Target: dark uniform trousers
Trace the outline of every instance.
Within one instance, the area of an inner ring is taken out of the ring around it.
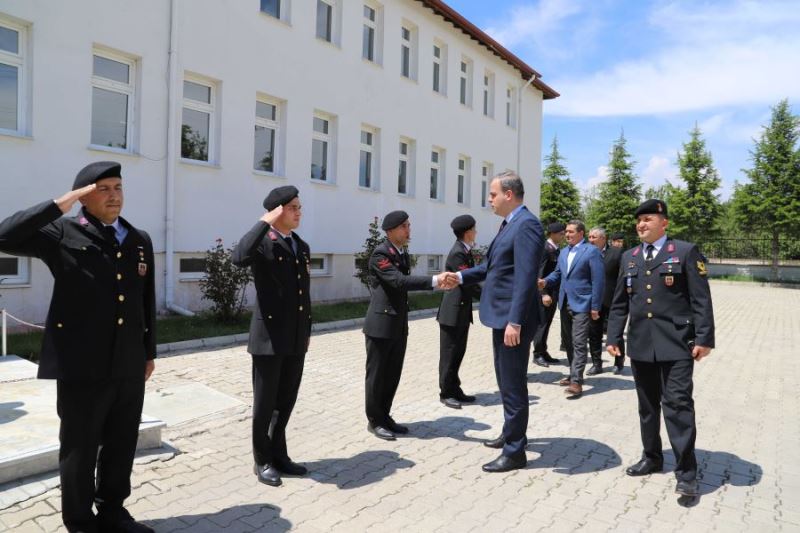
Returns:
[[[296,233],[284,238],[266,222],[259,221],[239,241],[232,254],[232,261],[239,266],[251,266],[258,300],[251,320],[247,352],[251,354],[253,394],[253,416],[251,434],[254,460],[257,465],[269,465],[276,461],[289,462],[285,433],[300,387],[311,328],[310,275],[310,247]]]
[[[552,287],[541,291],[541,294],[548,294],[554,299],[550,306],[544,306],[541,302],[541,296],[539,296],[540,306],[540,316],[543,318],[538,327],[533,340],[534,348],[533,350],[534,356],[541,356],[550,355],[547,346],[547,341],[550,328],[556,312],[559,289],[559,284]],[[550,242],[546,240],[539,273],[539,278],[544,278],[556,269],[560,249],[556,246],[553,246]],[[564,349],[564,344],[562,339],[562,349]]]
[[[440,349],[439,374],[440,398],[454,398],[464,393],[460,386],[461,382],[458,374],[467,348],[470,323],[466,323],[459,326],[447,326],[440,323]]]
[[[608,319],[610,307],[603,304],[601,310],[599,319],[591,322],[589,340],[590,352],[593,363],[598,364],[602,364],[603,340],[603,336],[607,330]],[[621,369],[624,365],[625,353],[625,343],[623,342],[618,345],[622,356],[615,356],[613,365]]]
[[[392,420],[390,414],[393,401],[401,377],[407,343],[408,329],[408,290],[433,290],[432,277],[411,275],[407,255],[385,240],[374,249],[369,261],[371,297],[363,328],[367,353],[365,379],[365,413],[371,426],[386,426]]]
[[[550,328],[556,312],[557,304],[554,298],[554,300],[549,307],[543,305],[540,314],[544,319],[537,329],[533,342],[534,346],[534,356],[549,354],[547,346],[547,342]]]
[[[91,504],[110,522],[129,517],[122,503],[131,491],[130,480],[144,395],[144,376],[146,361],[155,357],[155,287],[153,250],[149,236],[120,217],[119,224],[128,231],[122,243],[117,242],[116,233],[83,209],[76,217],[65,217],[54,201],[49,200],[13,215],[0,223],[0,251],[11,254],[39,258],[48,266],[54,277],[53,294],[47,317],[38,370],[39,379],[57,379],[57,410],[60,420],[60,442],[59,461],[63,521],[69,531],[97,531],[97,521]]]

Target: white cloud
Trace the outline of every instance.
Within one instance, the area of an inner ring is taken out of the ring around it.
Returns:
[[[800,39],[800,33],[795,29],[800,23],[800,11],[794,1],[790,2],[740,2],[699,6],[695,3],[675,2],[651,13],[650,24],[665,34],[664,45],[647,57],[633,61],[624,61],[589,75],[547,80],[562,94],[561,98],[547,104],[545,109],[548,114],[574,116],[615,116],[671,113],[746,104],[773,104],[783,98],[800,99],[800,69],[796,68]]]
[[[677,175],[677,169],[671,160],[666,157],[659,155],[652,155],[641,175],[641,180],[643,184],[643,192],[649,187],[659,187],[665,185],[668,181],[673,184],[677,184],[678,180]]]

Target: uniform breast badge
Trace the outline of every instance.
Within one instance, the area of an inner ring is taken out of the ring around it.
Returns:
[[[138,274],[143,277],[146,276],[147,272],[147,264],[142,262],[138,263]]]
[[[708,272],[705,263],[702,261],[697,261],[697,267],[699,275],[703,276],[707,276]]]
[[[672,275],[668,275],[664,277],[665,283],[665,285],[669,287],[671,287],[674,283],[674,278]]]

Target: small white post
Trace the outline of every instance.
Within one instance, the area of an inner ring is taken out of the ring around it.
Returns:
[[[5,309],[0,309],[0,329],[2,330],[0,334],[2,337],[2,356],[7,356],[7,341],[6,334],[7,324],[6,313]]]

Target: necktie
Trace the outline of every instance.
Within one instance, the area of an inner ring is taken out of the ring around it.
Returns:
[[[114,227],[109,225],[103,228],[106,235],[106,238],[111,242],[116,245],[119,244],[119,243],[116,236],[116,231]]]
[[[291,236],[287,237],[283,237],[290,250],[294,255],[295,253],[293,240]]]
[[[650,262],[653,258],[653,255],[655,248],[653,244],[648,244],[648,245],[646,249],[646,255],[645,259]]]
[[[498,231],[498,234],[502,231],[507,224],[508,223],[507,220],[504,219],[502,222],[500,227]]]

